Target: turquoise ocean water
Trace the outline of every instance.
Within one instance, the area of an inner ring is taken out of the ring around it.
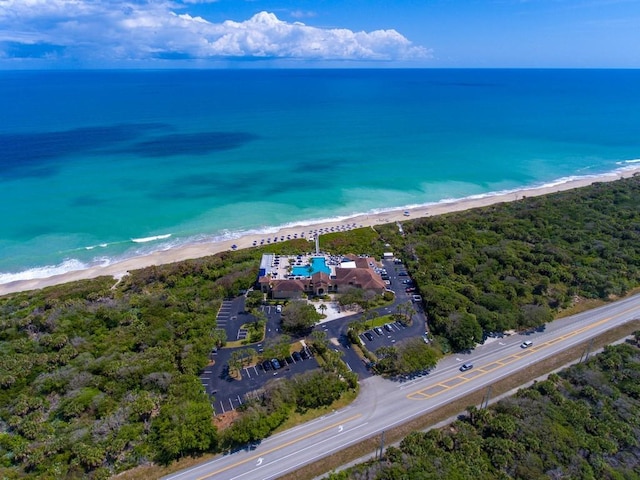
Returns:
[[[335,218],[566,181],[571,178],[605,173],[640,163],[640,70],[243,70],[191,71],[48,71],[0,72],[0,283],[55,274],[180,245],[235,237],[250,231],[274,231],[276,227]]]

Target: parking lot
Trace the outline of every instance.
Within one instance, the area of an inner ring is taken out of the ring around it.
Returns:
[[[277,381],[282,378],[288,378],[306,371],[318,368],[318,363],[312,355],[304,357],[291,356],[278,360],[280,368],[276,369],[271,361],[267,360],[267,364],[259,363],[255,365],[247,366],[241,369],[241,378],[237,379],[229,375],[228,355],[223,354],[224,350],[220,350],[218,356],[223,355],[220,362],[206,368],[201,375],[201,379],[206,378],[206,382],[203,381],[207,393],[215,398],[214,408],[217,415],[237,408],[245,402],[247,398],[253,392],[260,389],[270,381]]]
[[[278,359],[278,369],[270,359],[263,359],[258,363],[241,369],[241,378],[237,379],[229,375],[228,362],[234,349],[221,349],[211,355],[212,364],[205,368],[200,377],[207,394],[212,395],[214,400],[213,404],[216,414],[221,414],[237,408],[262,389],[267,384],[320,367],[314,357],[304,358],[293,355],[283,359]],[[394,303],[378,310],[378,315],[388,315],[397,311],[399,305],[411,303],[413,310],[411,325],[406,326],[399,322],[391,322],[376,328],[370,328],[360,335],[363,345],[372,352],[383,346],[392,346],[398,342],[413,338],[424,336],[426,324],[421,302],[415,287],[404,266],[391,260],[383,260],[385,279],[388,283],[387,287],[396,293]],[[316,329],[324,331],[329,339],[336,339],[332,348],[343,353],[343,359],[350,370],[357,372],[360,377],[371,375],[362,361],[350,347],[346,334],[348,324],[362,317],[362,312],[317,325]],[[244,311],[244,296],[223,302],[217,318],[219,328],[224,328],[230,341],[237,340],[241,324],[252,321],[253,317]],[[267,319],[266,332],[266,339],[273,338],[279,334],[281,313],[275,305],[265,305],[261,307]],[[262,344],[245,346],[241,348],[255,348],[257,358],[263,353]],[[303,343],[299,344],[298,353],[303,347]]]
[[[378,327],[367,330],[360,335],[361,340],[369,350],[374,351],[379,347],[392,345],[394,343],[398,340],[406,338],[405,332],[408,328],[399,322],[390,322],[381,327]]]

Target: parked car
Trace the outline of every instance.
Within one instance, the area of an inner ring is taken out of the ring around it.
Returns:
[[[281,368],[282,367],[278,359],[274,358],[271,361],[272,367],[273,365],[274,370],[277,370]]]
[[[384,335],[383,334],[383,332],[381,328],[379,327],[375,327],[374,330],[374,332],[380,336]]]
[[[265,371],[267,371],[271,370],[272,366],[269,360],[266,360],[262,362],[262,366]]]
[[[310,352],[305,348],[304,348],[299,352],[302,358],[303,359],[307,359],[311,357]]]
[[[282,311],[282,305],[276,305],[276,313],[281,313]]]
[[[296,362],[301,361],[302,361],[302,357],[300,353],[296,351],[292,353],[292,357]]]
[[[406,271],[402,271],[398,273],[398,276],[408,276],[408,273]]]
[[[525,341],[519,346],[522,348],[527,348],[531,346],[532,346],[533,342],[529,340]]]
[[[370,332],[366,331],[368,332],[364,332],[364,336],[368,339],[366,340],[373,341],[374,337],[373,336]]]
[[[384,327],[385,330],[389,332],[392,332],[393,330],[390,324],[385,324]]]
[[[469,370],[473,368],[473,364],[471,363],[465,363],[460,367],[460,371],[464,371],[462,372]]]
[[[416,288],[414,287],[408,287],[404,290],[408,293],[410,293],[415,292]]]

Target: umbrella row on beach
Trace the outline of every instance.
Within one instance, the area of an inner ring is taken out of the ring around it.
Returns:
[[[263,238],[258,243],[258,239],[253,241],[253,247],[259,244],[261,245],[273,243],[280,241],[302,238],[306,238],[307,234],[310,237],[326,233],[345,231],[353,229],[357,227],[356,223],[347,224],[328,227],[323,227],[316,229],[310,229],[306,235],[304,231],[303,232],[285,235]],[[238,246],[234,244],[231,248],[235,250]]]

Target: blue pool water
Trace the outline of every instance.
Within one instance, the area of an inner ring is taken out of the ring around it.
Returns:
[[[323,272],[330,276],[331,271],[329,266],[327,266],[324,257],[313,257],[311,260],[310,266],[297,266],[292,268],[292,274],[296,276],[301,276],[305,277],[310,276],[318,272]]]

